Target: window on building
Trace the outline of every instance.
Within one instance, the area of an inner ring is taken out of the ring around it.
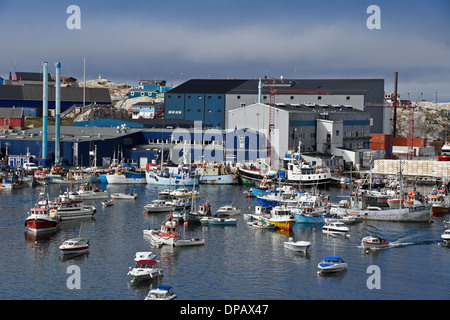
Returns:
[[[350,96],[348,96],[347,95],[346,100],[350,100]]]
[[[318,96],[318,100],[321,100],[322,97],[320,96]]]
[[[336,130],[336,136],[339,136],[340,133],[339,130]]]

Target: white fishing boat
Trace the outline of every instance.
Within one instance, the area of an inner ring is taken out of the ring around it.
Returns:
[[[365,248],[384,248],[389,247],[389,241],[372,234],[361,239],[361,245]]]
[[[150,290],[148,294],[145,299],[146,300],[173,300],[177,297],[173,290],[172,286],[167,286],[159,285]]]
[[[346,235],[349,231],[349,227],[338,219],[326,219],[324,220],[325,224],[322,228],[322,232],[324,233],[331,234],[341,234]]]
[[[289,238],[289,241],[285,242],[284,243],[284,247],[287,249],[294,251],[302,252],[307,253],[308,248],[312,245],[312,243],[308,241],[294,241],[293,238]]]
[[[339,256],[325,256],[322,260],[318,265],[319,270],[318,274],[330,273],[339,272],[347,269],[347,263],[343,261],[343,259]]]
[[[153,229],[143,230],[144,235],[149,235],[153,242],[173,246],[176,240],[180,239],[178,222],[173,219],[173,215],[169,214],[164,222],[160,225],[160,229]]]
[[[56,208],[59,221],[60,220],[67,220],[88,218],[92,217],[96,212],[96,208],[91,205],[85,205],[82,200],[73,200],[65,195],[60,195],[56,200],[56,201],[52,203]]]
[[[113,174],[109,174],[105,176],[108,184],[145,184],[147,183],[146,179],[145,174],[137,172],[125,171],[119,170],[121,171],[114,172]]]
[[[180,198],[193,197],[197,198],[200,196],[200,192],[194,189],[190,190],[186,188],[179,188],[171,192],[171,196],[175,198]]]
[[[62,244],[59,248],[64,255],[69,255],[80,254],[88,252],[90,247],[89,241],[83,238],[72,238],[74,239],[69,239],[63,242]]]
[[[147,184],[158,185],[182,186],[191,186],[199,183],[198,178],[196,177],[191,177],[186,173],[177,174],[173,175],[174,174],[167,174],[156,171],[153,169],[149,170],[146,170],[145,175]]]
[[[270,211],[270,215],[266,220],[268,223],[273,224],[278,228],[284,230],[289,230],[293,227],[295,223],[295,219],[290,209],[290,208],[283,206],[276,206]]]
[[[162,275],[162,271],[160,261],[155,260],[151,259],[146,259],[142,260],[138,260],[133,268],[130,267],[130,270],[127,275],[133,276],[132,282],[138,281],[149,280],[161,277]]]
[[[223,206],[222,206],[217,210],[215,215],[213,216],[222,217],[238,215],[240,214],[241,210],[231,205],[225,205]]]
[[[144,207],[147,213],[153,213],[168,212],[172,212],[175,210],[175,206],[165,201],[166,200],[156,199],[158,200],[154,200],[150,203],[145,205]]]

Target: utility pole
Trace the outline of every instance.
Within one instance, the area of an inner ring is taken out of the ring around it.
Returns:
[[[394,97],[393,106],[394,110],[393,127],[393,137],[396,137],[397,131],[397,98],[398,80],[398,72],[395,72],[395,82]]]

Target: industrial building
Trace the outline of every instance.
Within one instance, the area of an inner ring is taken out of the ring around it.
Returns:
[[[271,144],[272,148],[271,159],[276,167],[279,161],[289,150],[300,151],[306,155],[316,155],[317,159],[312,161],[318,162],[320,158],[337,158],[329,166],[333,168],[338,165],[338,159],[355,164],[361,164],[363,150],[369,149],[370,135],[370,113],[350,107],[341,105],[321,105],[313,104],[287,105],[279,103],[273,106],[261,103],[250,105],[229,111],[228,129],[239,128],[251,128],[265,133],[265,137],[269,137],[268,129],[270,121],[273,125],[272,139]]]
[[[165,99],[165,117],[169,119],[184,119],[211,123],[215,127],[223,129],[229,127],[228,122],[229,111],[260,102],[267,104],[279,103],[292,105],[297,104],[309,104],[342,105],[350,106],[357,110],[366,111],[370,114],[370,133],[390,133],[391,127],[391,109],[384,99],[384,79],[270,79],[266,80],[252,79],[192,79],[166,92]]]

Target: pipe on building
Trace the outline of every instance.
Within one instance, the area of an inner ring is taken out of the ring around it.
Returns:
[[[60,157],[60,113],[61,103],[60,92],[61,87],[60,80],[61,79],[60,72],[61,64],[62,63],[58,62],[55,65],[56,69],[56,73],[55,98],[55,163],[59,163]]]
[[[47,157],[47,140],[48,118],[48,62],[43,62],[43,120],[42,127],[43,131],[42,138],[42,159],[46,159]]]

